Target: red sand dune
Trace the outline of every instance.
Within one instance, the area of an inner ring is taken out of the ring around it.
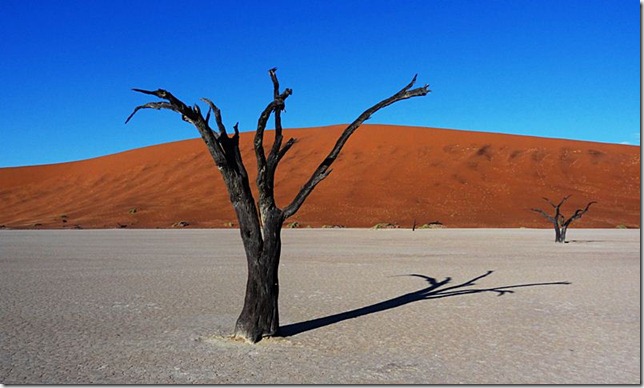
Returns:
[[[368,227],[385,222],[407,227],[437,221],[448,227],[550,227],[542,217],[528,209],[538,207],[550,212],[550,206],[541,199],[545,196],[557,201],[567,194],[573,194],[562,210],[567,215],[590,201],[599,201],[572,227],[640,227],[640,147],[622,145],[428,128],[381,125],[363,125],[351,138],[336,163],[330,176],[320,184],[297,214],[287,222],[298,221],[301,226],[343,225],[349,227]],[[190,227],[225,227],[236,220],[220,175],[201,140],[193,139],[143,148],[93,159],[61,164],[0,169],[0,224],[7,228],[115,228],[121,226],[140,228],[167,228],[180,221],[187,221]],[[287,154],[277,171],[276,192],[278,205],[284,207],[331,149],[344,125],[318,128],[285,130],[285,137],[296,137],[299,141]],[[251,133],[242,133],[241,142],[245,163],[254,182],[255,164]],[[273,135],[268,131],[265,143],[270,147]]]

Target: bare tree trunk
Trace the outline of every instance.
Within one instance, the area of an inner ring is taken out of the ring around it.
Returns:
[[[554,224],[555,236],[555,242],[562,243],[560,242],[564,242],[565,238],[565,236],[562,232],[558,224],[556,223]]]
[[[561,229],[560,234],[560,238],[558,242],[563,243],[567,242],[566,241],[567,226],[563,226]]]
[[[273,211],[268,213],[264,221],[263,231],[264,235],[264,243],[259,255],[247,251],[248,275],[243,309],[235,325],[235,336],[253,342],[259,341],[262,337],[276,335],[279,328],[279,310],[278,306],[279,288],[278,270],[281,252],[281,231],[283,223],[283,217],[282,212],[274,208]]]

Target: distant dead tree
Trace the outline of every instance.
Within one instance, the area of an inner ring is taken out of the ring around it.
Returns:
[[[205,118],[198,105],[189,107],[169,92],[160,88],[155,91],[132,89],[137,92],[158,97],[164,101],[150,102],[136,107],[127,119],[126,123],[141,109],[171,110],[180,114],[183,120],[191,124],[198,130],[222,176],[237,217],[247,260],[248,273],[244,306],[235,326],[234,336],[255,343],[263,337],[277,335],[279,328],[278,303],[278,269],[281,251],[281,231],[285,220],[294,215],[317,185],[331,173],[330,167],[336,159],[349,138],[361,124],[382,108],[399,101],[414,97],[427,95],[430,91],[428,85],[413,89],[416,80],[416,76],[401,90],[364,111],[351,124],[346,127],[329,153],[286,207],[280,208],[275,204],[274,189],[275,172],[280,161],[296,142],[296,138],[291,138],[284,143],[281,115],[285,108],[285,101],[292,93],[292,89],[280,90],[275,67],[268,71],[273,85],[273,98],[261,113],[257,123],[254,139],[254,150],[257,163],[256,185],[259,195],[258,203],[253,197],[246,168],[239,147],[239,136],[238,123],[233,126],[234,133],[231,137],[224,126],[220,110],[210,99],[201,98],[209,107]],[[264,145],[264,132],[271,113],[274,117],[274,139],[267,156]],[[210,128],[211,113],[215,116],[216,130]]]
[[[567,195],[557,204],[554,203],[547,198],[542,198],[546,201],[553,207],[555,211],[554,215],[551,216],[541,209],[533,208],[531,210],[540,214],[553,224],[555,232],[555,242],[564,243],[565,241],[567,230],[572,222],[582,217],[589,209],[592,204],[598,202],[594,201],[588,203],[584,209],[577,209],[571,217],[567,218],[562,214],[560,208],[572,195]]]

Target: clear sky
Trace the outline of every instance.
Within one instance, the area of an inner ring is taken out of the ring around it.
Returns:
[[[630,144],[640,143],[640,3],[636,0],[307,0],[280,1],[180,0],[0,0],[0,167],[64,162],[99,156],[153,144],[198,137],[197,132],[173,112],[140,111],[127,126],[123,123],[135,106],[155,99],[130,91],[134,87],[146,89],[166,88],[190,105],[207,96],[221,108],[225,123],[230,127],[238,121],[242,130],[253,130],[259,114],[272,97],[272,86],[266,70],[277,66],[281,86],[294,89],[283,118],[284,127],[308,127],[350,122],[369,106],[396,92],[418,72],[418,85],[428,83],[433,92],[428,96],[401,102],[374,115],[369,122],[436,127]]]

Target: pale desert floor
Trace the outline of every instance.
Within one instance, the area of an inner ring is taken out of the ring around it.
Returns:
[[[554,244],[552,230],[516,229],[461,229],[425,230],[301,229],[285,230],[281,270],[280,316],[286,337],[267,339],[255,345],[228,340],[243,300],[246,266],[237,230],[128,230],[0,231],[0,383],[110,384],[261,383],[525,383],[640,384],[640,230],[570,229],[568,244]]]

